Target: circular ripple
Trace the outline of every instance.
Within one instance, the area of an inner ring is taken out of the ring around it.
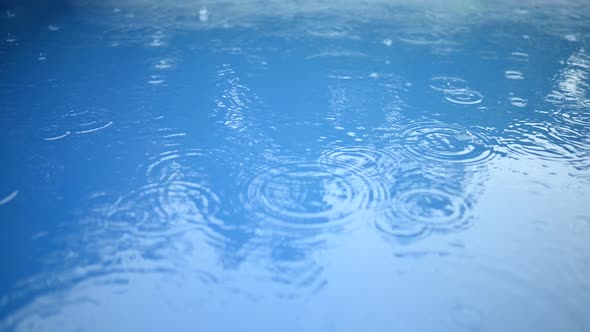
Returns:
[[[512,52],[509,58],[511,60],[522,62],[528,62],[529,60],[529,56],[528,54],[523,52],[519,52],[515,51],[516,52]]]
[[[188,226],[207,221],[214,217],[219,210],[220,204],[219,198],[207,185],[181,181],[172,181],[164,184],[150,184],[132,192],[120,199],[111,210],[107,218],[108,226],[115,228],[120,228],[142,233],[153,233],[158,236],[185,229],[181,226]]]
[[[371,212],[373,208],[379,205],[388,195],[382,183],[354,166],[323,162],[319,163],[288,162],[274,167],[264,168],[245,182],[245,189],[240,198],[243,205],[249,212],[269,219],[278,224],[291,227],[324,227],[338,224],[350,220],[352,216]]]
[[[210,151],[195,149],[189,149],[187,150],[180,150],[168,151],[150,159],[147,163],[140,165],[140,168],[145,168],[145,174],[148,181],[192,180],[205,178],[206,171],[205,168],[212,161],[212,156]]]
[[[87,134],[103,130],[113,125],[112,116],[109,111],[102,109],[93,109],[91,110],[73,110],[67,113],[63,116],[65,122],[64,126],[70,128],[71,132],[77,134]]]
[[[414,189],[397,195],[393,200],[393,205],[398,208],[395,214],[400,217],[420,224],[429,226],[436,229],[439,228],[443,229],[448,228],[450,224],[455,224],[458,220],[462,220],[467,208],[464,201],[460,198],[441,190],[429,189]]]
[[[431,88],[438,91],[449,92],[459,90],[468,90],[468,82],[463,79],[455,77],[438,76],[430,79],[429,84]]]
[[[311,35],[316,37],[327,38],[340,38],[347,37],[350,33],[350,29],[348,26],[338,25],[313,25],[306,28],[307,33]]]
[[[509,70],[505,71],[505,76],[507,79],[516,80],[520,80],[524,79],[524,76],[522,72],[514,70]]]
[[[510,96],[509,101],[513,106],[522,108],[527,106],[528,102],[528,100],[523,98],[517,97],[511,97]]]
[[[493,150],[486,142],[488,141],[487,137],[482,134],[468,130],[459,126],[453,126],[437,123],[419,123],[402,133],[402,144],[414,157],[424,158],[435,161],[466,165],[482,164],[486,162],[494,156]]]
[[[342,168],[336,168],[335,171],[360,170],[364,173],[365,177],[374,176],[390,176],[396,173],[399,169],[400,164],[399,159],[388,150],[384,149],[378,149],[368,146],[355,146],[351,147],[338,147],[323,154],[320,159],[320,163],[328,165],[338,165]]]
[[[469,105],[481,103],[483,99],[483,95],[479,92],[474,90],[466,89],[462,89],[460,90],[454,90],[445,92],[444,96],[447,101],[458,104]]]
[[[51,125],[41,130],[41,139],[47,141],[54,141],[62,139],[70,135],[71,133],[70,131],[57,125]]]
[[[152,66],[156,69],[164,70],[165,69],[171,69],[175,67],[176,65],[176,59],[172,58],[165,58],[156,61],[152,61]]]
[[[384,214],[375,219],[375,226],[377,230],[389,237],[406,240],[414,240],[435,232],[448,233],[468,228],[473,220],[469,212],[471,205],[470,201],[464,198],[464,193],[458,190],[454,191],[447,186],[438,186],[430,181],[421,183],[418,179],[419,185],[413,184],[407,188],[397,188],[398,192],[393,197],[391,204]]]
[[[407,44],[414,45],[433,45],[440,44],[444,42],[444,36],[436,32],[430,30],[414,29],[409,29],[407,30],[400,31],[397,38],[402,42]]]

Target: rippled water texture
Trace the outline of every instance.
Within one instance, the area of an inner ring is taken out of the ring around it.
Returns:
[[[98,1],[0,0],[0,331],[590,331],[590,112],[590,6],[582,0],[544,1],[407,0],[267,1]]]

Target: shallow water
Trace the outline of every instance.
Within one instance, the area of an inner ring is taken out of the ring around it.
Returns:
[[[428,331],[590,331],[590,246],[590,8],[582,1],[524,1],[515,7],[510,1],[282,1],[192,2],[130,0],[95,3],[83,1],[0,2],[0,252],[0,331]]]

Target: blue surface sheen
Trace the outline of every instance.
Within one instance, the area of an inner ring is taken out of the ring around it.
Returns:
[[[477,1],[187,1],[0,1],[0,331],[590,331],[590,82],[590,7],[582,1]]]

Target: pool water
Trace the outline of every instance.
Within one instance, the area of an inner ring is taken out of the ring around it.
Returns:
[[[149,1],[0,1],[0,331],[590,331],[590,46],[590,7],[583,1],[425,1]]]

